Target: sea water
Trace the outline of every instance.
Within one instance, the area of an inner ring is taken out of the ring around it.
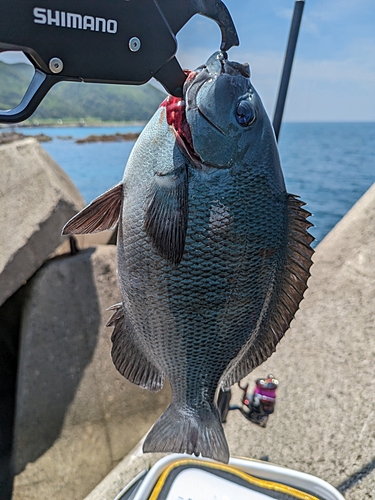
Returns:
[[[279,144],[282,163],[288,192],[298,195],[307,203],[306,208],[315,215],[311,219],[315,226],[310,231],[316,239],[315,244],[319,243],[323,238],[362,195],[375,181],[375,123],[285,123],[282,127]],[[124,168],[134,142],[104,142],[76,144],[75,140],[93,134],[98,135],[119,133],[140,132],[142,127],[120,127],[111,127],[27,128],[22,131],[29,135],[43,133],[53,138],[51,142],[41,143],[45,149],[70,176],[87,202],[99,195],[122,179]]]

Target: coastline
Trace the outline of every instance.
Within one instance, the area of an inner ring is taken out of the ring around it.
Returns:
[[[56,138],[63,140],[74,140],[75,144],[80,144],[100,142],[111,142],[132,141],[136,141],[141,133],[128,132],[130,133],[101,134],[97,135],[91,134],[83,138],[75,139],[71,136],[61,137]],[[21,140],[29,138],[33,138],[40,142],[49,142],[54,139],[50,136],[43,133],[33,135],[25,134],[15,130],[7,131],[0,132],[0,144],[8,144],[18,140]]]
[[[75,128],[79,127],[86,128],[84,127],[96,128],[134,126],[145,126],[147,122],[145,121],[102,121],[93,120],[93,121],[88,120],[78,121],[62,121],[64,120],[48,121],[50,120],[42,121],[35,120],[30,122],[27,121],[22,123],[14,124],[0,124],[0,129],[12,129],[25,128]]]

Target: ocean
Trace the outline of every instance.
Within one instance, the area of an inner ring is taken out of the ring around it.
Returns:
[[[316,239],[314,245],[318,244],[351,207],[375,181],[375,123],[283,123],[279,143],[281,159],[288,192],[298,195],[307,203],[306,208],[315,215],[311,219],[315,226],[310,231]],[[99,135],[117,133],[138,132],[142,130],[141,126],[119,126],[117,127],[90,127],[45,128],[41,127],[21,129],[23,133],[32,135],[42,133],[54,138],[51,142],[41,143],[45,149],[70,176],[87,202],[91,200],[121,180],[126,161],[135,142],[105,142],[76,144],[75,140],[93,134]]]

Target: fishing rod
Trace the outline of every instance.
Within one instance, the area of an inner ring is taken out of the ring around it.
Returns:
[[[279,136],[282,120],[287,94],[290,78],[295,52],[297,42],[301,23],[305,0],[296,0],[294,8],[294,11],[290,29],[288,42],[285,56],[283,69],[275,111],[273,121],[273,126],[277,142]]]

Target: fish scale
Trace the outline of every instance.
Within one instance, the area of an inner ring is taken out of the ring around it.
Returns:
[[[157,111],[140,136],[132,151],[121,183],[94,201],[64,227],[66,233],[82,232],[109,228],[118,221],[118,271],[122,303],[113,307],[114,312],[108,324],[114,327],[112,335],[112,356],[116,367],[127,379],[149,390],[158,391],[167,377],[172,389],[172,404],[155,424],[145,440],[144,451],[169,451],[199,454],[227,462],[229,452],[216,403],[216,395],[220,385],[227,387],[241,379],[271,355],[290,324],[306,289],[312,255],[309,216],[298,199],[286,192],[273,131],[259,97],[250,82],[248,67],[227,61],[221,53],[215,53],[199,71],[190,73],[184,88],[185,101],[177,102],[175,98],[167,99]]]

